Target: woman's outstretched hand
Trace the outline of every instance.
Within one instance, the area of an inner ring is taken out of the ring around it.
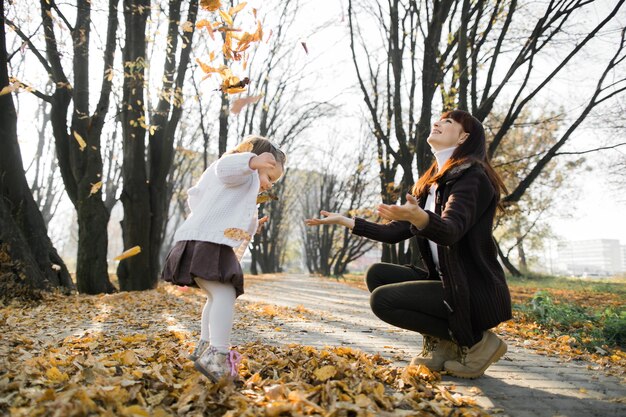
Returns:
[[[420,229],[425,227],[428,223],[428,215],[419,205],[417,200],[411,193],[406,195],[407,200],[405,204],[399,205],[394,205],[380,204],[378,207],[378,214],[383,218],[387,220],[408,221]]]
[[[305,219],[304,221],[307,226],[328,225],[336,224],[341,225],[347,227],[351,229],[354,227],[354,220],[338,213],[334,213],[322,210],[320,213],[323,217],[319,218]]]

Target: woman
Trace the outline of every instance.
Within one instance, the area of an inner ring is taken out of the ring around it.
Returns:
[[[339,224],[351,228],[353,234],[388,243],[395,243],[416,236],[425,271],[411,265],[405,266],[382,263],[373,264],[366,273],[366,282],[371,294],[370,302],[373,312],[387,323],[421,333],[425,339],[422,355],[412,359],[412,365],[423,364],[434,370],[444,369],[453,375],[466,378],[477,378],[507,351],[506,344],[489,329],[512,317],[510,295],[502,268],[498,262],[492,232],[494,216],[504,184],[487,160],[484,128],[476,118],[464,111],[456,110],[446,113],[435,123],[427,140],[435,156],[433,164],[419,180],[403,205],[378,205],[378,215],[392,222],[379,224],[356,218],[352,219],[340,214],[321,211],[323,218],[304,220],[307,225]]]

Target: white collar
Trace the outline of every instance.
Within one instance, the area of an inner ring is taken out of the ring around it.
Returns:
[[[434,152],[434,155],[437,161],[438,173],[451,156],[456,148],[458,147],[455,146],[453,147],[448,148],[438,151]]]

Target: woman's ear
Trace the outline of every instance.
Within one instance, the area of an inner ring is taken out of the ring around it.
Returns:
[[[457,145],[461,145],[469,137],[469,133],[466,132],[462,134],[457,143]]]

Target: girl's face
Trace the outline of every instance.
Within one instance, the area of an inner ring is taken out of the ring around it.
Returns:
[[[274,184],[280,179],[283,174],[283,167],[278,163],[272,168],[260,168],[258,171],[260,182],[260,193],[271,189]]]
[[[427,141],[434,151],[438,151],[459,145],[465,141],[469,135],[468,133],[464,132],[462,125],[450,118],[444,118],[434,123],[430,134]]]

